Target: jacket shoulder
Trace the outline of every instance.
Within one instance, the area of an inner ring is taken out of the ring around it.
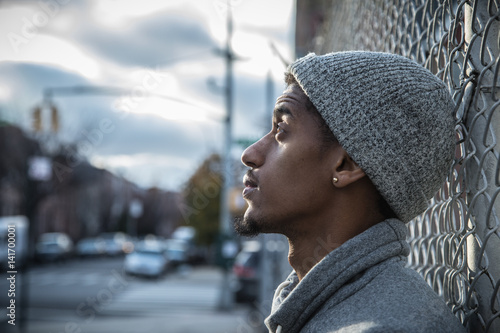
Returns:
[[[440,297],[432,290],[418,273],[411,269],[404,267],[400,261],[390,260],[376,267],[367,270],[345,285],[329,298],[308,323],[301,332],[336,332],[340,333],[357,332],[373,333],[382,332],[433,332],[466,333],[465,329]]]

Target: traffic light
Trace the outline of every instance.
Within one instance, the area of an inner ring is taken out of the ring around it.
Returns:
[[[42,112],[41,107],[38,106],[34,108],[33,115],[33,129],[38,132],[41,131],[42,127],[41,110]]]
[[[59,122],[58,115],[58,111],[55,105],[52,105],[51,108],[51,128],[53,132],[57,133],[59,129]]]

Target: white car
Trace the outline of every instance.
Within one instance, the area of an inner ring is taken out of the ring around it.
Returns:
[[[63,260],[71,257],[73,250],[73,242],[67,234],[59,232],[53,232],[51,233],[45,233],[40,236],[38,241],[36,244],[36,255],[39,260],[44,261],[52,261]]]
[[[109,256],[115,256],[122,255],[125,253],[130,253],[133,248],[133,244],[130,238],[130,236],[122,232],[111,232],[109,233],[105,233],[101,234],[98,238],[102,239],[104,243],[105,254]]]
[[[154,277],[161,277],[166,272],[168,265],[168,259],[164,251],[160,248],[140,248],[126,255],[124,265],[124,269],[127,274]]]

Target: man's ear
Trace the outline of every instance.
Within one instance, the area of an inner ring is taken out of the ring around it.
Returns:
[[[361,179],[366,176],[365,172],[361,169],[357,163],[351,158],[343,148],[340,148],[337,153],[337,157],[335,161],[332,179],[333,185],[338,188],[341,188],[349,185]]]

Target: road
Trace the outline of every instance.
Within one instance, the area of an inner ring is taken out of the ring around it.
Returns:
[[[156,280],[131,277],[123,273],[122,266],[123,258],[97,258],[99,259],[73,260],[65,263],[40,265],[31,268],[24,286],[19,276],[16,297],[16,326],[5,324],[0,327],[0,331],[27,333],[135,333],[139,332],[156,333],[194,333],[198,332],[217,333],[251,333],[262,332],[260,325],[263,315],[256,310],[238,304],[230,311],[218,311],[217,307],[222,281],[221,271],[217,268],[207,266],[188,268],[169,273],[164,277]],[[27,291],[28,299],[28,308],[21,307],[20,291]],[[8,286],[3,281],[0,285],[2,295],[7,293]]]

